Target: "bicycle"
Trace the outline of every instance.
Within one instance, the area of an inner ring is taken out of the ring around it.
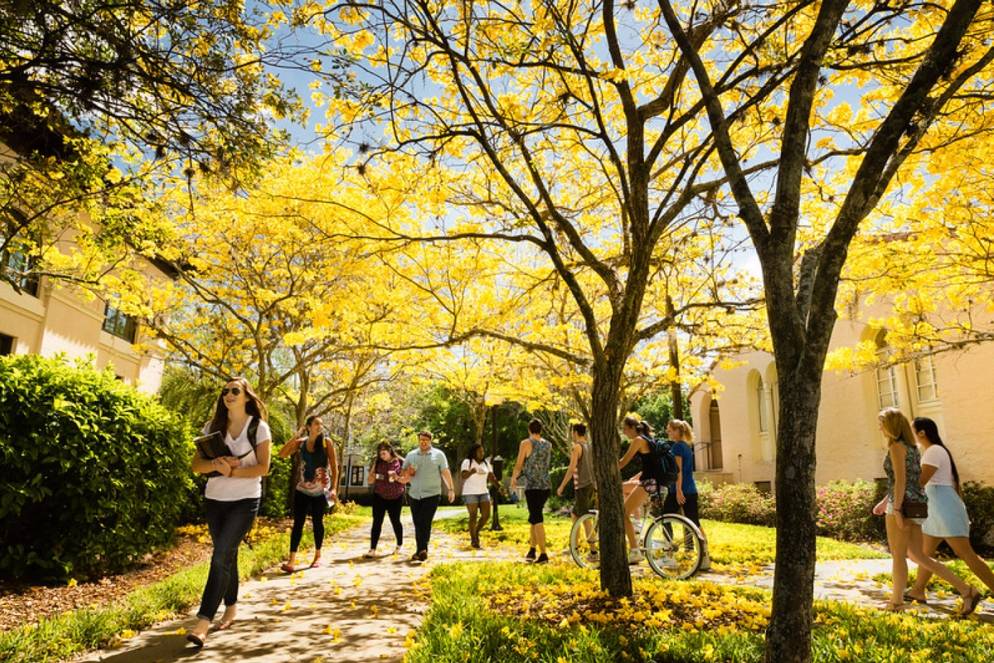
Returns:
[[[690,578],[699,571],[706,551],[702,532],[692,521],[680,514],[662,512],[666,494],[665,490],[650,495],[649,508],[643,506],[636,522],[636,539],[641,541],[640,549],[653,572],[662,578],[680,580]],[[582,568],[599,568],[598,539],[598,510],[593,510],[576,519],[571,529],[569,542],[570,552],[575,563]],[[645,524],[651,520],[647,529]]]

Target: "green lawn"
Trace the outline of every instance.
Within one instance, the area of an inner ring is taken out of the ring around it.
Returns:
[[[775,556],[775,541],[776,531],[772,528],[704,520],[702,526],[709,540],[709,546],[714,570],[737,573],[758,572],[764,565],[773,563]],[[499,515],[503,531],[494,532],[487,528],[481,532],[481,542],[483,546],[511,545],[524,550],[528,547],[529,526],[527,522],[527,512],[523,507],[501,505]],[[824,560],[883,558],[887,556],[866,546],[817,537],[817,558]],[[546,514],[545,525],[549,550],[565,550],[568,546],[568,536],[572,524],[569,519]],[[467,540],[468,516],[435,521],[437,527],[452,534],[464,536]]]
[[[561,563],[539,567],[517,563],[489,563],[481,565],[441,565],[432,570],[431,606],[425,620],[413,638],[405,661],[412,663],[483,662],[505,660],[540,661],[548,663],[618,661],[762,661],[764,631],[771,599],[766,591],[696,581],[667,583],[651,575],[635,581],[635,597],[613,602],[600,592],[596,574]],[[922,619],[910,614],[892,614],[830,602],[817,602],[813,652],[816,661],[892,661],[898,663],[942,661],[986,661],[994,644],[994,631],[981,622]]]

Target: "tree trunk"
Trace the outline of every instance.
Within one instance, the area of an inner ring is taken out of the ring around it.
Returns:
[[[780,374],[781,395],[777,445],[776,474],[776,535],[777,547],[771,620],[766,633],[766,660],[770,663],[806,663],[811,661],[811,637],[813,590],[816,556],[815,441],[821,386],[821,370],[808,370],[802,362],[801,369]]]
[[[600,574],[601,588],[614,597],[632,596],[632,582],[626,554],[620,474],[618,469],[619,449],[617,404],[622,372],[606,362],[593,368],[592,405],[590,426],[596,483],[598,488],[599,518]]]
[[[669,362],[675,373],[675,377],[679,379],[680,373],[679,346],[675,323],[675,308],[671,297],[667,293],[666,300],[666,314],[673,323],[667,328],[667,338]],[[670,383],[671,411],[671,418],[685,420],[681,383],[677,379]],[[659,422],[660,426],[665,426],[667,422]]]

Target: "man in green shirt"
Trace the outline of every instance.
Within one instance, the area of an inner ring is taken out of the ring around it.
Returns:
[[[409,482],[408,494],[415,531],[416,549],[411,561],[426,561],[433,518],[441,499],[441,489],[443,481],[447,489],[449,503],[454,502],[455,497],[454,486],[445,454],[441,451],[432,447],[432,433],[423,431],[418,434],[419,447],[408,454],[404,461],[402,472]]]

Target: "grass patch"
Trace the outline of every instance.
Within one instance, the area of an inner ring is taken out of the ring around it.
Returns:
[[[762,661],[764,632],[771,599],[766,591],[696,581],[668,583],[652,576],[635,580],[636,595],[630,600],[612,601],[599,591],[596,574],[561,563],[541,567],[512,563],[491,563],[480,565],[442,565],[431,570],[431,605],[424,622],[409,642],[407,663],[486,662],[500,660],[542,661],[547,663],[617,661]],[[909,614],[892,614],[830,602],[818,602],[813,650],[815,661],[890,661],[911,663],[937,660],[984,661],[994,643],[994,632],[979,622],[922,619]]]
[[[703,520],[702,525],[708,539],[714,571],[733,573],[758,573],[762,567],[775,561],[776,529],[767,527]],[[485,546],[509,545],[524,549],[528,546],[529,528],[526,509],[514,507],[501,507],[500,520],[503,530],[495,532],[488,529],[481,530],[481,543]],[[819,536],[816,543],[818,560],[886,558],[887,555],[866,546],[836,540]],[[567,549],[569,533],[572,523],[570,519],[548,514],[544,520],[549,550],[555,551]],[[468,516],[436,521],[435,526],[451,534],[463,536],[468,541]]]
[[[133,636],[137,631],[173,617],[199,602],[208,573],[209,563],[205,562],[178,572],[161,581],[134,591],[121,601],[107,606],[80,609],[0,634],[0,660],[10,663],[38,663],[60,661],[82,652],[103,647]],[[258,575],[286,556],[289,549],[289,533],[264,526],[253,532],[253,548],[243,545],[239,552],[239,571],[242,579]],[[354,510],[350,513],[337,513],[325,519],[326,537],[368,521],[368,510]],[[312,534],[308,527],[304,535],[303,546],[313,546]]]

